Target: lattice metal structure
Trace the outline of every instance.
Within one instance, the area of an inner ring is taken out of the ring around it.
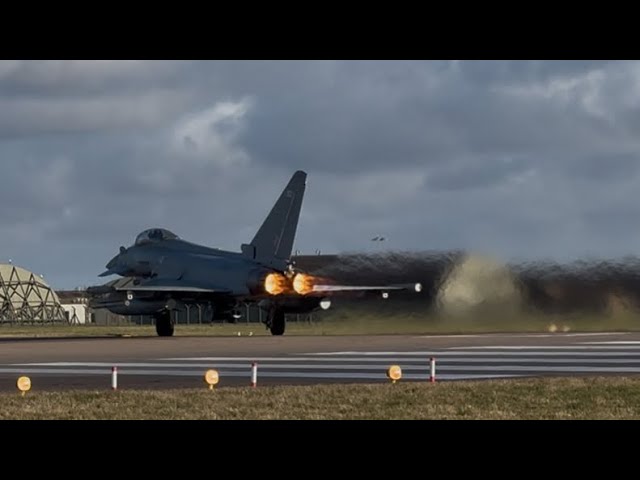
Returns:
[[[0,265],[0,323],[19,324],[43,324],[67,322],[65,312],[56,293],[46,284],[42,278],[22,268],[11,265]]]

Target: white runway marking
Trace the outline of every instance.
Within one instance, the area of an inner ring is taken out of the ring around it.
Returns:
[[[253,361],[260,362],[296,362],[300,361],[311,362],[344,362],[377,361],[387,361],[388,357],[374,358],[326,358],[303,356],[297,357],[195,357],[173,358],[168,358],[156,359],[163,362],[168,361],[201,361],[205,362],[214,361],[245,361],[249,363]]]
[[[424,369],[429,367],[429,361],[421,358],[392,358],[374,359],[370,358],[350,359],[339,359],[343,362],[348,361],[347,365],[341,364],[337,359],[321,359],[327,362],[323,364],[281,363],[277,357],[261,363],[257,366],[266,369],[386,369],[392,363],[398,364],[402,369]],[[141,362],[62,362],[11,364],[12,367],[99,367],[110,368],[114,366],[121,368],[224,368],[249,369],[251,364],[247,362],[228,363],[213,360],[205,362],[172,363],[166,362],[159,363]],[[625,365],[636,364],[640,365],[640,356],[632,359],[622,358],[593,358],[589,359],[579,358],[547,358],[525,357],[507,358],[503,357],[459,358],[448,357],[437,362],[441,369],[453,363],[472,364],[477,363],[481,364],[494,363],[519,365],[524,363],[537,364],[575,364],[582,365],[586,363],[595,364],[621,364]],[[361,362],[356,364],[350,362]]]
[[[383,351],[361,352],[354,351],[342,352],[317,353],[310,353],[308,358],[309,360],[315,356],[329,356],[342,359],[342,357],[362,355],[362,356],[399,357],[417,356],[427,358],[441,356],[459,356],[463,355],[474,356],[499,355],[520,356],[525,355],[548,356],[619,356],[640,355],[640,349],[624,349],[622,352],[620,349],[595,351],[588,349],[590,351],[524,351],[502,350],[501,349],[488,351],[484,350],[474,350],[470,351],[458,350],[444,350],[440,351],[436,350],[419,352],[395,352]]]
[[[324,379],[379,380],[389,383],[384,372],[379,373],[351,372],[315,372],[311,373],[301,372],[259,372],[258,378],[289,378],[312,379]],[[72,375],[83,376],[104,375],[107,381],[111,374],[111,370],[103,369],[49,369],[45,368],[33,369],[0,368],[0,373],[15,374],[42,374],[64,376]],[[201,377],[203,372],[171,370],[152,370],[128,369],[126,370],[118,371],[118,375],[145,376],[164,376]],[[441,374],[436,378],[441,381],[453,380],[476,379],[509,378],[527,376],[515,374]],[[249,383],[250,373],[246,373],[234,371],[220,371],[221,382],[226,377],[240,378],[245,377]],[[429,374],[405,374],[402,378],[406,380],[429,380]]]
[[[612,351],[619,350],[637,350],[637,346],[623,345],[593,345],[581,344],[582,345],[559,346],[561,345],[549,346],[532,346],[528,345],[514,346],[467,346],[449,347],[448,350],[607,350],[605,351],[612,350]]]
[[[246,363],[200,363],[178,364],[164,363],[160,364],[156,363],[117,363],[113,364],[101,363],[63,363],[17,364],[12,365],[18,367],[20,366],[28,368],[35,367],[85,367],[89,368],[96,367],[108,367],[110,372],[111,366],[117,366],[119,370],[126,368],[149,368],[194,369],[199,368],[204,370],[209,368],[224,369],[243,369],[249,371],[252,365]],[[384,373],[389,366],[388,363],[376,365],[368,364],[345,365],[337,364],[329,364],[325,365],[317,364],[284,364],[264,363],[258,365],[259,370],[289,370],[293,369],[300,370],[378,370]],[[428,363],[422,364],[408,364],[402,365],[402,369],[428,371],[429,367]]]
[[[250,379],[250,362],[258,361],[258,377],[275,379],[342,380],[354,380],[387,382],[386,371],[391,364],[398,364],[403,370],[403,380],[429,380],[429,357],[436,357],[436,378],[442,380],[504,378],[558,374],[640,374],[640,343],[618,345],[512,346],[465,347],[419,351],[358,351],[301,353],[290,356],[266,356],[246,357],[212,356],[134,360],[121,362],[42,362],[22,364],[0,365],[0,374],[52,375],[60,377],[98,375],[110,376],[112,366],[117,366],[119,375],[167,377],[202,377],[208,368],[217,369],[223,382],[225,377]]]
[[[544,373],[553,372],[576,373],[640,373],[640,366],[636,367],[619,366],[611,367],[587,366],[552,366],[548,365],[542,366],[520,365],[510,365],[497,367],[507,371],[515,371],[538,372]],[[496,370],[496,366],[489,366],[475,365],[471,366],[463,365],[456,365],[454,366],[441,366],[441,370],[452,371],[458,370],[471,371],[489,371]]]
[[[497,333],[499,334],[473,334],[457,335],[453,334],[449,335],[419,335],[414,338],[429,338],[433,339],[442,338],[543,338],[552,337],[561,338],[565,337],[594,336],[612,336],[627,335],[631,332],[586,332],[564,333],[533,333],[511,334]]]

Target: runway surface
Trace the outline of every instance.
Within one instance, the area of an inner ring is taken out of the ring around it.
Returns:
[[[395,336],[185,337],[163,338],[154,337],[15,340],[0,339],[0,390],[15,390],[15,381],[21,374],[30,376],[34,390],[105,389],[110,388],[112,366],[118,366],[118,388],[166,388],[201,387],[205,370],[216,369],[220,376],[220,386],[249,385],[252,361],[258,364],[258,384],[301,384],[351,382],[387,382],[385,371],[392,364],[401,366],[404,380],[427,381],[429,377],[429,358],[436,358],[436,381],[444,381],[553,375],[640,375],[640,333],[611,333],[557,334],[442,335],[432,336],[411,335]]]

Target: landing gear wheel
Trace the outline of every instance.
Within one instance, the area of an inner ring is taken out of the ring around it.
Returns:
[[[283,311],[277,309],[269,312],[269,328],[272,335],[283,335],[285,331],[285,315]]]
[[[157,335],[162,337],[165,336],[173,336],[174,330],[174,325],[172,320],[170,311],[166,310],[154,315]]]

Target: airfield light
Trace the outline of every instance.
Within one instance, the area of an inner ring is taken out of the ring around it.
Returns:
[[[211,369],[206,372],[204,377],[205,383],[209,384],[208,385],[210,390],[213,390],[214,386],[218,384],[219,382],[219,375],[217,371],[213,369]]]
[[[266,276],[264,283],[264,287],[266,292],[271,295],[277,295],[282,293],[285,291],[286,281],[285,277],[281,275],[273,273],[271,273]]]
[[[396,383],[396,381],[400,380],[402,376],[402,372],[400,366],[396,365],[391,365],[387,371],[387,377],[393,382],[391,383]]]
[[[31,388],[31,381],[29,377],[25,376],[20,376],[22,377],[19,377],[16,384],[19,391],[21,392],[22,396],[25,396],[26,392],[30,390]]]
[[[298,294],[305,295],[313,291],[313,283],[314,278],[310,275],[302,274],[298,274],[294,277],[293,284],[293,288]]]
[[[331,300],[327,298],[323,298],[319,303],[319,305],[322,310],[326,310],[330,308],[331,304]]]

